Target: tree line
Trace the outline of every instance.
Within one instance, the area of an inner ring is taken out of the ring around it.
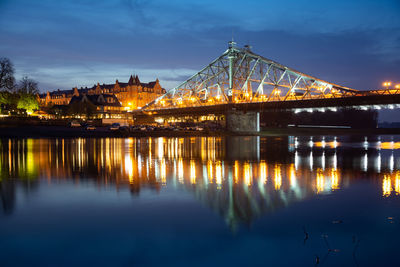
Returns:
[[[39,92],[38,88],[38,84],[35,80],[31,79],[27,76],[24,76],[21,80],[17,82],[14,76],[15,70],[13,65],[11,61],[7,58],[0,58],[0,113],[19,114],[21,110],[23,110],[28,113],[38,109],[39,108],[38,101],[36,96]]]

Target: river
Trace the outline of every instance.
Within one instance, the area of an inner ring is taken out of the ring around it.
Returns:
[[[148,138],[0,139],[0,194],[2,207],[0,211],[0,266],[158,266],[162,265],[185,266],[243,266],[247,265],[292,266],[385,266],[398,264],[398,242],[400,235],[400,136],[344,136],[218,137]]]

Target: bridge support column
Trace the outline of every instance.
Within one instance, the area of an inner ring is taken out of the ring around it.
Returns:
[[[259,132],[260,130],[260,116],[259,112],[252,112],[232,111],[228,111],[226,114],[226,128],[228,131],[237,132]]]

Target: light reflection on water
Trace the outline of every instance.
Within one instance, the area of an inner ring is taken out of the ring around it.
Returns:
[[[5,253],[0,252],[0,259],[19,254],[24,242],[14,244],[16,237],[29,240],[32,232],[40,232],[49,239],[55,235],[62,240],[83,230],[81,241],[89,247],[97,247],[99,238],[110,232],[119,251],[111,253],[106,240],[103,250],[113,256],[110,261],[99,256],[98,265],[113,265],[122,245],[135,243],[134,258],[144,257],[142,246],[155,246],[166,257],[175,253],[167,248],[178,246],[187,260],[197,259],[192,250],[205,249],[207,255],[224,246],[230,251],[219,259],[232,265],[242,265],[253,259],[257,264],[269,262],[265,257],[255,258],[254,249],[260,248],[259,256],[276,247],[280,250],[267,255],[275,267],[287,256],[286,247],[291,247],[288,266],[313,264],[315,255],[323,256],[321,249],[327,244],[321,238],[322,231],[329,231],[333,239],[342,241],[343,251],[355,251],[354,242],[358,242],[358,235],[385,245],[379,255],[396,255],[389,251],[400,236],[397,227],[400,186],[400,151],[395,137],[375,137],[291,136],[287,137],[198,137],[176,138],[37,139],[16,139],[0,140],[0,196],[4,213],[0,217],[0,247]],[[36,260],[48,266],[58,262],[44,259],[53,253],[60,255],[64,248],[52,249],[54,244],[50,242]],[[368,249],[375,251],[379,246],[371,242],[362,244],[366,250],[359,252],[364,264],[371,264]],[[350,263],[345,253],[331,256],[331,267]],[[88,265],[92,251],[81,246],[77,252]],[[239,254],[230,253],[237,247],[243,252],[242,262],[236,260]],[[310,241],[303,240],[303,224],[310,233]],[[145,257],[145,261],[157,266],[164,263],[164,259],[152,261]],[[68,228],[73,216],[79,217],[76,227]],[[53,210],[45,205],[60,198]],[[98,189],[87,198],[85,194],[88,188]],[[60,214],[48,218],[47,209]],[[32,226],[26,223],[26,216],[37,223]],[[165,236],[156,230],[164,225]],[[389,232],[398,238],[391,239],[384,235]],[[173,265],[177,264],[175,256],[168,261]],[[150,203],[140,201],[152,195]],[[239,230],[252,226],[251,230],[244,233]],[[133,199],[120,197],[119,192],[125,196],[133,195]],[[94,224],[99,230],[90,235]],[[77,191],[77,200],[69,199]],[[27,205],[32,198],[35,205]],[[50,231],[55,224],[60,228]],[[196,243],[196,238],[201,239],[203,243]],[[257,246],[250,246],[245,242],[251,242]],[[182,209],[181,202],[189,207]],[[192,223],[184,226],[181,221]],[[224,230],[232,234],[224,236]],[[222,230],[216,223],[221,221]],[[15,231],[11,237],[6,233]],[[213,254],[211,262],[218,256]],[[128,243],[125,236],[132,238]],[[346,222],[339,226],[342,219]]]
[[[319,139],[310,137],[267,138],[253,137],[210,137],[168,138],[152,138],[60,139],[42,139],[2,140],[0,159],[1,182],[10,184],[11,177],[23,181],[47,180],[50,184],[53,180],[72,179],[78,183],[80,179],[93,179],[100,186],[129,187],[133,194],[140,194],[141,188],[149,188],[159,191],[166,187],[182,188],[190,192],[221,214],[234,227],[241,221],[247,222],[279,206],[284,206],[317,194],[328,194],[349,186],[353,181],[368,173],[368,178],[382,185],[382,196],[386,197],[400,193],[400,179],[399,168],[400,158],[397,154],[398,142],[366,141],[343,143],[337,141],[336,137],[324,137]],[[12,194],[3,192],[7,189],[3,184],[2,195],[3,207],[13,207]],[[214,201],[217,194],[219,201]],[[389,149],[389,154],[384,152]]]

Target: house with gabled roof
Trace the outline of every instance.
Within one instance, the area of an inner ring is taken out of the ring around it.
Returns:
[[[89,95],[85,94],[82,94],[78,96],[73,96],[68,106],[81,105],[85,106],[91,105],[95,106],[96,110],[96,117],[100,118],[105,117],[109,117],[115,114],[120,114],[122,110],[122,106],[114,94],[93,94]]]

